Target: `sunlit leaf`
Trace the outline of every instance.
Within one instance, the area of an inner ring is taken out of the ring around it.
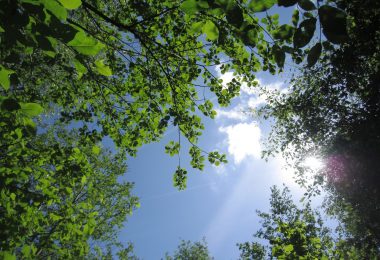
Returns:
[[[47,10],[49,11],[60,20],[66,20],[67,18],[67,10],[55,0],[41,0],[41,1]]]
[[[113,74],[111,68],[109,66],[105,65],[103,60],[99,60],[95,61],[96,68],[99,74],[103,75],[104,76],[112,76]]]
[[[6,90],[8,90],[10,86],[10,81],[9,76],[15,72],[12,70],[7,69],[4,67],[0,65],[0,85]]]
[[[251,0],[248,6],[253,12],[262,12],[267,10],[271,8],[277,1],[275,0]]]
[[[93,56],[98,54],[104,47],[104,45],[93,38],[86,35],[83,31],[79,31],[75,36],[74,39],[69,42],[68,45],[76,49],[80,53],[85,55],[89,55]]]
[[[205,32],[207,39],[213,41],[217,39],[218,39],[219,33],[219,31],[217,27],[212,21],[208,20],[207,20],[205,24],[203,25],[202,30],[204,34]]]
[[[21,103],[21,108],[23,113],[31,117],[36,116],[42,113],[43,111],[43,109],[39,104],[35,103]]]
[[[71,9],[76,9],[82,4],[81,0],[59,0],[59,1],[66,9],[73,10]]]
[[[181,10],[190,15],[195,14],[198,10],[197,1],[195,0],[186,0],[180,5]]]

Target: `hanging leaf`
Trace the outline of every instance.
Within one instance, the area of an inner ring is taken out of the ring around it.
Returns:
[[[204,34],[205,32],[207,39],[212,41],[218,39],[219,33],[219,31],[217,27],[212,21],[209,20],[203,25],[202,30]]]
[[[311,11],[316,9],[316,8],[313,2],[309,0],[299,0],[298,3],[299,6],[303,9],[307,11]]]
[[[23,103],[19,104],[21,105],[22,112],[30,117],[36,116],[42,113],[43,111],[43,109],[39,104],[35,103]]]
[[[12,70],[7,69],[4,67],[0,65],[0,85],[6,90],[8,90],[10,86],[10,81],[9,76],[15,72]]]
[[[318,60],[321,54],[322,48],[322,47],[321,43],[318,43],[311,48],[307,57],[308,66],[311,67],[315,65],[315,64]]]
[[[75,36],[74,39],[69,42],[68,45],[69,46],[73,47],[75,49],[80,53],[85,55],[89,55],[93,56],[99,53],[104,47],[104,45],[93,38],[86,35],[83,31],[79,31]]]
[[[310,18],[301,22],[300,26],[297,29],[294,35],[293,39],[293,43],[295,48],[301,48],[308,44],[313,36],[316,26],[316,19],[314,18]]]
[[[103,61],[104,60],[98,60],[96,61],[95,62],[96,68],[99,74],[103,75],[104,76],[111,76],[113,75],[112,71],[109,66],[105,65]]]
[[[185,169],[178,167],[174,175],[173,176],[173,185],[179,189],[179,190],[183,190],[186,189],[187,183],[187,172]]]
[[[321,24],[322,24],[323,32],[326,37],[329,41],[333,43],[338,44],[345,42],[348,38],[347,30],[346,25],[347,27],[346,15],[343,11],[331,6],[324,5],[319,8],[318,12]]]
[[[249,3],[248,8],[254,12],[262,12],[267,10],[271,8],[276,2],[276,0],[253,0]]]
[[[226,17],[228,22],[234,26],[238,28],[240,28],[242,24],[244,21],[242,9],[239,6],[235,5],[234,8],[228,11]]]
[[[285,53],[285,51],[277,45],[274,45],[272,49],[272,53],[277,64],[279,68],[283,68],[286,56]]]
[[[76,9],[82,4],[81,0],[59,0],[59,1],[66,9],[73,10],[71,9]]]
[[[281,6],[287,7],[295,5],[298,1],[299,0],[278,0],[278,5]]]
[[[293,11],[292,18],[292,24],[296,27],[297,27],[299,20],[299,11],[300,10],[296,9]]]

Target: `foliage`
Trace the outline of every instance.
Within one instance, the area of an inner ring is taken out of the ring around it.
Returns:
[[[332,243],[328,229],[324,227],[322,219],[317,212],[312,210],[309,204],[300,209],[293,203],[289,194],[289,189],[285,187],[282,193],[277,187],[273,187],[270,202],[271,208],[269,213],[257,212],[262,219],[262,226],[255,235],[255,237],[269,241],[269,245],[264,247],[257,243],[251,243],[247,242],[242,244],[238,244],[241,251],[241,255],[242,259],[265,259],[265,255],[271,259],[275,258],[282,259],[322,259],[330,256],[329,251],[332,247]]]
[[[292,25],[279,25],[279,15],[268,15],[260,20],[254,14],[272,7],[276,1],[198,1],[194,0],[178,1],[130,1],[126,3],[96,0],[86,1],[24,0],[13,1],[2,0],[1,21],[1,65],[0,76],[3,95],[21,102],[38,103],[48,111],[53,107],[61,114],[55,118],[70,124],[81,121],[84,135],[88,134],[87,129],[96,124],[91,130],[96,138],[111,137],[118,148],[133,156],[141,145],[159,140],[168,127],[173,126],[190,142],[190,154],[193,168],[203,169],[206,152],[196,145],[203,128],[199,114],[214,118],[216,113],[211,102],[207,99],[205,93],[214,92],[221,106],[229,105],[231,99],[239,94],[240,84],[245,81],[250,87],[254,79],[254,72],[262,70],[276,73],[276,68],[282,70],[288,52],[298,64],[309,51],[302,49],[316,33],[315,26],[318,17],[323,18],[323,29],[326,35],[334,35],[332,22],[343,28],[345,23],[345,15],[335,7],[325,5],[317,8],[309,1],[280,1],[277,5],[290,6],[297,5],[304,11],[297,12]],[[234,71],[239,80],[231,81],[226,88],[215,75],[214,67],[219,65],[222,72]],[[226,159],[216,151],[207,159],[214,164],[226,163]],[[316,61],[318,54],[314,48],[310,54]],[[179,137],[179,149],[172,150],[171,155],[181,148]],[[340,29],[339,34],[345,35],[344,29]],[[186,185],[174,183],[180,188]],[[330,10],[326,17],[324,9]]]
[[[302,208],[297,207],[292,200],[289,194],[289,189],[285,187],[281,192],[277,187],[273,187],[270,202],[271,207],[269,213],[257,212],[262,219],[262,227],[255,233],[254,237],[270,242],[262,245],[257,242],[247,242],[238,244],[241,259],[362,259],[366,258],[371,259],[377,256],[376,250],[368,250],[367,249],[354,247],[347,237],[346,231],[342,230],[338,237],[334,239],[330,231],[324,224],[319,212],[311,208],[310,203],[306,203]]]
[[[213,259],[209,254],[209,253],[206,241],[203,239],[202,241],[196,242],[187,241],[183,240],[181,241],[173,255],[174,256],[170,256],[167,252],[165,258],[167,260],[209,260]]]
[[[92,248],[106,244],[115,244],[117,231],[122,225],[126,218],[138,204],[137,198],[130,194],[132,184],[127,182],[121,182],[117,179],[126,172],[126,167],[123,157],[119,154],[114,154],[91,143],[80,142],[79,133],[75,130],[68,131],[61,126],[52,126],[43,133],[36,135],[35,123],[31,119],[31,115],[37,114],[40,106],[20,104],[5,98],[2,102],[0,137],[1,142],[0,171],[1,175],[0,184],[1,188],[0,203],[0,248],[3,254],[13,254],[24,259],[64,258],[81,257],[87,255]],[[10,103],[14,109],[9,111]],[[4,102],[8,105],[4,111]],[[24,111],[25,106],[28,110]]]
[[[202,170],[206,156],[209,162],[216,165],[227,162],[226,157],[216,151],[206,152],[196,145],[204,127],[200,115],[215,118],[214,104],[205,97],[213,93],[221,106],[227,106],[233,97],[238,95],[242,81],[252,88],[255,72],[263,70],[275,74],[283,69],[287,55],[299,64],[307,54],[310,66],[319,58],[319,47],[307,48],[316,32],[316,23],[320,21],[326,38],[333,43],[344,43],[346,39],[346,17],[344,12],[332,5],[315,6],[307,1],[278,1],[278,5],[287,7],[297,5],[303,10],[294,12],[291,25],[279,25],[279,15],[269,15],[259,20],[254,14],[272,7],[276,1],[207,1],[201,0],[165,1],[43,0],[0,0],[0,22],[1,174],[1,248],[3,256],[14,255],[26,258],[33,258],[85,256],[91,251],[90,240],[113,244],[114,231],[137,204],[136,198],[130,195],[131,184],[118,182],[125,169],[123,161],[126,155],[134,156],[143,144],[158,141],[169,127],[177,127],[179,134],[178,140],[168,145],[166,150],[171,156],[181,152],[181,137],[185,137],[190,144],[191,167]],[[186,187],[187,171],[179,164],[173,177],[174,185],[181,189]],[[223,74],[232,70],[238,78],[225,86],[214,74],[217,65]],[[116,155],[106,151],[100,147],[100,142],[109,136],[116,146]],[[41,112],[48,116],[47,121],[51,127],[45,128],[36,122]],[[129,254],[128,248],[121,252]]]
[[[358,242],[363,241],[363,246],[380,247],[380,213],[378,205],[380,201],[378,184],[380,174],[379,170],[380,140],[378,135],[380,123],[379,88],[380,53],[379,48],[379,14],[380,6],[378,1],[333,1],[342,11],[336,12],[327,7],[320,11],[321,23],[326,25],[334,21],[325,21],[330,13],[336,13],[336,20],[340,20],[344,12],[347,16],[346,27],[348,34],[344,44],[339,46],[323,44],[323,58],[313,67],[305,68],[292,80],[289,93],[271,97],[267,106],[260,111],[267,117],[274,117],[276,122],[269,140],[271,144],[266,152],[284,151],[300,164],[305,157],[318,153],[324,158],[325,168],[317,175],[313,184],[309,186],[310,191],[319,189],[323,186],[329,191],[331,203],[327,203],[331,208],[328,212],[335,214],[356,234],[352,234]],[[304,184],[307,177],[301,169],[299,173],[299,181]],[[337,26],[334,37],[340,38],[341,27]],[[317,46],[312,52],[320,53],[321,46]],[[326,37],[334,43],[334,40],[325,33]],[[317,63],[313,57],[309,63]],[[353,218],[345,216],[358,216]]]

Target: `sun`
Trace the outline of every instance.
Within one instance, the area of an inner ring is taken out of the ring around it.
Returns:
[[[307,168],[313,171],[318,171],[322,169],[325,166],[323,160],[320,158],[314,156],[310,156],[305,159],[302,165],[303,165],[303,167]]]

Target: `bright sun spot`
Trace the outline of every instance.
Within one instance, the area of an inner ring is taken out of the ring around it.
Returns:
[[[306,158],[303,163],[303,166],[308,168],[313,171],[317,171],[322,169],[324,166],[324,165],[323,161],[319,158],[312,156]]]

